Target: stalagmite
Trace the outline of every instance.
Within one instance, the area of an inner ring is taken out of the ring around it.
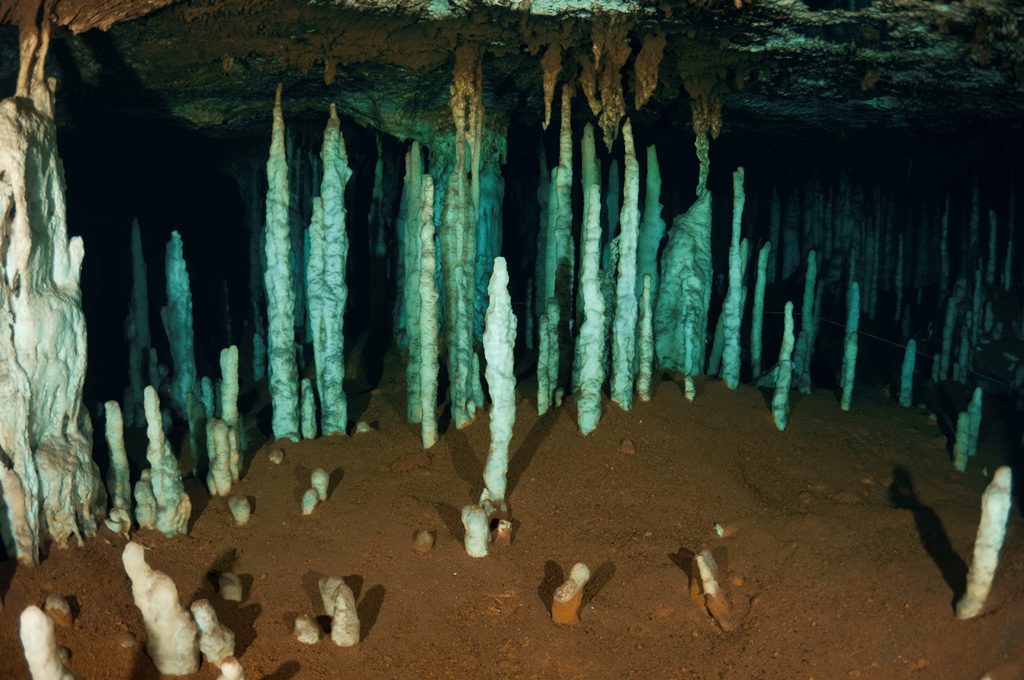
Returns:
[[[813,351],[815,324],[815,315],[814,311],[817,276],[817,258],[815,250],[808,252],[801,312],[801,328],[796,341],[793,362],[794,375],[800,392],[810,393],[810,371],[811,355]]]
[[[172,453],[170,445],[165,438],[160,411],[160,401],[153,386],[147,386],[144,395],[148,442],[146,456],[150,466],[150,482],[156,505],[155,518],[155,527],[167,537],[186,534],[188,521],[191,514],[191,502],[189,497],[184,491],[177,460]]]
[[[54,623],[39,607],[32,605],[23,610],[20,616],[20,628],[19,633],[30,675],[32,680],[74,680],[74,676],[65,668],[61,660],[56,643]]]
[[[855,280],[850,287],[848,299],[848,312],[844,345],[844,351],[840,381],[842,393],[841,400],[841,407],[843,411],[849,411],[855,379],[855,371],[856,367],[859,317],[861,305],[859,285]]]
[[[436,258],[434,212],[434,186],[432,177],[427,176],[422,179],[422,206],[419,217],[419,250],[420,254],[418,295],[419,299],[419,333],[420,375],[412,378],[419,381],[418,393],[420,401],[421,440],[424,448],[430,448],[437,440],[437,400],[439,365],[439,355],[438,292],[436,286]]]
[[[581,432],[585,435],[596,429],[601,413],[601,391],[605,378],[605,307],[599,281],[599,266],[601,233],[600,216],[600,187],[595,183],[588,188],[589,201],[581,246],[582,253],[581,264],[580,288],[582,293],[584,317],[577,342],[580,365],[580,391],[577,403],[577,419]]]
[[[641,293],[637,351],[638,368],[637,373],[637,391],[639,399],[643,402],[649,402],[652,396],[652,383],[654,355],[653,315],[651,274],[644,274]]]
[[[143,470],[134,488],[135,508],[135,519],[140,528],[155,529],[156,525],[156,501],[153,491],[151,479],[151,470],[148,468]]]
[[[270,390],[273,407],[272,422],[273,435],[277,439],[286,438],[299,441],[299,429],[298,382],[294,343],[294,299],[292,275],[288,262],[291,255],[288,212],[289,208],[288,169],[285,152],[283,115],[281,105],[282,86],[278,84],[273,112],[273,133],[267,165],[266,231],[265,250],[267,267],[264,278],[267,295],[268,313],[268,347]]]
[[[212,496],[225,496],[230,493],[233,481],[231,459],[230,429],[226,422],[220,419],[212,418],[206,422],[206,430],[207,448],[209,452],[209,468],[206,478],[207,488]]]
[[[570,571],[569,578],[554,592],[551,611],[553,621],[558,624],[573,625],[579,623],[579,611],[585,586],[591,580],[591,573],[588,567],[582,563],[576,563]]]
[[[767,267],[771,250],[771,242],[767,242],[762,246],[758,256],[757,276],[755,286],[755,295],[753,304],[751,330],[751,364],[753,379],[757,380],[761,375],[762,359],[762,342],[765,288],[768,276]]]
[[[572,283],[575,277],[574,267],[575,263],[574,244],[572,234],[572,211],[571,198],[572,176],[572,145],[571,112],[572,90],[568,84],[562,88],[561,105],[561,123],[559,139],[559,163],[552,171],[544,272],[544,300],[555,299],[557,306],[557,319],[548,311],[549,327],[557,341],[548,347],[554,354],[554,360],[549,360],[549,365],[554,367],[552,391],[561,387],[562,370],[572,370],[567,361],[571,347],[569,332]]]
[[[514,361],[513,355],[516,335],[517,321],[512,309],[508,289],[508,274],[505,259],[497,256],[494,261],[488,293],[490,302],[487,311],[483,342],[486,361],[485,375],[492,402],[490,417],[490,427],[491,441],[483,473],[486,497],[497,505],[504,502],[507,482],[508,452],[516,412]]]
[[[780,268],[778,265],[778,252],[780,249],[781,239],[781,203],[778,192],[778,187],[773,185],[770,204],[769,229],[770,243],[775,244],[774,249],[770,251],[770,257],[767,266],[767,280],[771,282],[777,281]]]
[[[181,605],[175,584],[167,575],[151,568],[146,562],[143,546],[130,541],[124,549],[122,557],[125,570],[131,581],[134,601],[142,616],[146,634],[146,651],[161,674],[169,675],[187,675],[197,672],[199,665],[199,649],[196,626],[191,617]]]
[[[591,207],[590,187],[596,184],[600,187],[600,164],[596,157],[596,149],[593,126],[589,123],[585,125],[581,145],[581,170],[580,187],[582,192],[583,222],[581,229],[580,246],[582,252],[584,242],[586,226]],[[583,359],[583,345],[578,338],[573,347],[574,354],[573,359],[571,387],[574,392],[580,390],[580,375]],[[584,290],[582,283],[582,268],[583,256],[581,251],[581,266],[580,282],[577,287],[576,308],[576,323],[582,323],[585,312]],[[597,213],[601,213],[598,205]]]
[[[967,446],[967,453],[968,457],[973,457],[977,452],[982,414],[983,394],[981,386],[975,388],[970,402],[967,411],[969,418],[969,424]]]
[[[238,347],[233,345],[221,350],[219,361],[222,375],[219,392],[220,396],[220,417],[226,424],[229,430],[229,467],[233,481],[240,481],[240,450],[245,448],[244,428],[239,416],[238,405],[239,384],[238,377]]]
[[[320,588],[322,597],[327,615],[331,617],[331,639],[337,646],[350,647],[360,643],[360,624],[354,596],[352,590],[342,579],[334,577],[320,580]]]
[[[463,525],[465,530],[464,543],[467,554],[472,557],[485,557],[488,553],[489,536],[488,517],[486,511],[479,506],[467,505],[462,509],[461,516]]]
[[[505,138],[488,138],[486,148],[487,156],[481,160],[479,187],[479,194],[477,202],[476,242],[474,314],[474,338],[481,342],[484,325],[484,319],[488,305],[488,288],[493,260],[501,254],[502,236],[502,206],[505,190],[505,182],[501,175]]]
[[[344,347],[344,319],[348,293],[345,279],[349,245],[346,227],[347,212],[344,200],[346,186],[352,175],[335,105],[331,103],[329,119],[324,133],[322,151],[323,175],[320,189],[322,227],[314,231],[311,224],[311,256],[314,249],[323,255],[317,276],[309,276],[309,286],[316,288],[315,292],[307,288],[309,295],[317,297],[316,314],[311,303],[310,308],[316,367],[316,381],[321,407],[321,429],[323,435],[345,434],[347,425],[347,403],[343,384],[345,368]],[[313,244],[313,239],[323,239],[317,244]]]
[[[635,152],[631,122],[628,118],[622,127],[625,161],[625,174],[623,204],[620,219],[618,270],[615,312],[613,326],[611,398],[625,410],[629,410],[632,404],[635,381],[635,355],[636,327],[638,314],[636,289],[637,271],[637,244],[639,221],[639,167]]]
[[[794,342],[793,331],[793,306],[791,301],[787,301],[785,306],[784,329],[782,342],[779,355],[772,405],[773,414],[776,426],[780,431],[784,431],[788,425],[789,405],[789,392],[793,373],[792,356]]]
[[[658,269],[658,251],[666,230],[666,224],[661,214],[663,207],[660,200],[661,190],[661,177],[656,148],[651,144],[647,149],[644,206],[638,237],[637,252],[637,295],[640,296],[644,276],[651,276],[651,294],[653,300],[659,286]]]
[[[113,508],[125,509],[130,514],[132,509],[130,477],[130,470],[125,447],[122,413],[119,404],[115,401],[108,401],[104,403],[105,413],[105,437],[109,451],[109,467],[107,477],[107,486]]]
[[[180,418],[189,419],[190,401],[196,398],[197,378],[194,351],[193,320],[193,307],[188,273],[183,254],[183,244],[179,232],[173,231],[166,249],[166,281],[167,305],[160,309],[160,314],[169,344],[174,370],[169,390],[172,408]]]
[[[899,397],[899,404],[904,407],[908,407],[912,406],[914,378],[916,355],[916,340],[910,339],[907,344],[905,349],[901,372],[901,381]]]
[[[982,496],[982,512],[967,580],[966,591],[956,607],[956,618],[962,620],[972,618],[981,613],[990,590],[998,564],[1000,550],[1004,541],[1012,498],[1012,471],[1007,465],[996,470],[992,481]]]
[[[125,322],[124,337],[128,343],[129,365],[128,373],[129,383],[125,390],[124,400],[124,410],[129,426],[142,426],[145,421],[143,402],[143,391],[146,383],[145,364],[150,343],[147,270],[142,248],[140,231],[137,219],[132,222],[131,233],[131,242],[132,288],[128,315]]]
[[[740,237],[743,209],[745,201],[744,186],[744,170],[741,166],[733,173],[733,206],[731,239],[729,251],[729,286],[723,309],[724,324],[723,329],[724,346],[722,358],[722,376],[725,383],[730,389],[736,389],[739,383],[740,363],[740,329],[743,307],[742,299],[743,275],[743,263],[740,252]]]
[[[418,327],[422,316],[420,309],[420,297],[416,292],[422,280],[420,272],[421,252],[422,188],[425,180],[420,144],[414,140],[406,154],[403,196],[405,203],[399,227],[402,247],[401,262],[403,314],[399,315],[406,330],[407,359],[406,368],[407,421],[417,424],[421,419],[421,402],[420,391],[422,330]]]
[[[223,660],[220,666],[220,674],[216,680],[246,680],[243,668],[238,660],[235,657],[231,656]]]
[[[230,657],[234,657],[235,647],[235,636],[233,632],[219,622],[216,612],[210,602],[204,598],[192,603],[190,607],[191,613],[199,633],[199,648],[204,658],[207,662],[219,667]]]
[[[51,30],[47,13],[41,27],[25,22],[20,29],[20,72],[15,96],[0,101],[0,241],[3,245],[0,282],[0,446],[3,453],[0,471],[5,508],[0,518],[0,532],[9,556],[16,556],[23,565],[37,562],[41,546],[50,538],[59,546],[66,546],[70,537],[94,536],[105,502],[102,479],[91,457],[92,428],[87,411],[81,404],[86,365],[86,327],[81,305],[80,273],[84,254],[83,240],[67,236],[63,167],[57,153],[57,132],[53,114],[55,81],[45,80],[44,65]]]
[[[203,406],[205,417],[209,419],[217,416],[216,407],[216,398],[214,392],[214,386],[213,382],[209,376],[203,376],[200,381],[200,400]]]
[[[301,435],[303,439],[315,439],[317,435],[316,410],[316,405],[312,381],[308,378],[302,378],[301,383]]]

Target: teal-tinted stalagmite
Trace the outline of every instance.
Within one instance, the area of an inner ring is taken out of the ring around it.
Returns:
[[[265,244],[267,268],[264,277],[268,309],[268,343],[269,385],[273,409],[272,418],[273,436],[278,439],[285,438],[298,441],[299,427],[298,379],[295,353],[293,285],[289,263],[291,245],[289,237],[288,207],[289,203],[288,172],[284,141],[284,123],[281,102],[282,88],[279,84],[275,97],[272,139],[267,165],[266,229]]]
[[[967,453],[968,457],[973,457],[977,452],[982,415],[983,395],[983,391],[980,386],[975,388],[970,402],[968,406],[967,411],[969,418],[969,423],[967,445]]]
[[[420,241],[423,170],[422,152],[418,142],[414,140],[406,154],[403,196],[405,200],[399,230],[402,235],[402,262],[403,326],[406,330],[405,338],[407,347],[406,374],[407,420],[413,423],[420,423],[422,403],[419,392],[420,387],[421,363],[420,298],[417,291],[420,281],[419,269],[421,258]]]
[[[436,258],[434,212],[434,186],[432,177],[426,175],[423,179],[420,220],[421,228],[419,237],[421,258],[419,268],[419,320],[418,325],[419,335],[420,363],[419,389],[421,424],[421,440],[424,448],[430,448],[438,440],[436,415],[439,363],[438,293],[435,282],[436,270]]]
[[[752,375],[755,380],[761,376],[764,304],[764,300],[767,275],[767,268],[771,251],[771,242],[766,242],[759,252],[752,314],[751,333],[751,361]]]
[[[549,312],[548,322],[557,339],[557,343],[549,343],[549,351],[557,352],[558,356],[548,358],[548,365],[555,367],[553,390],[558,389],[565,360],[561,355],[570,348],[568,331],[570,320],[571,293],[575,276],[575,256],[572,232],[572,215],[571,192],[573,175],[571,113],[572,89],[568,84],[562,88],[561,105],[561,120],[559,138],[559,163],[552,171],[548,219],[544,273],[544,300],[555,298],[558,306],[557,324]]]
[[[600,245],[601,235],[600,212],[600,186],[594,183],[588,190],[588,207],[581,246],[582,254],[580,268],[580,286],[582,293],[584,316],[577,343],[580,366],[580,390],[577,402],[577,419],[581,432],[585,435],[596,429],[601,413],[601,391],[605,376],[605,328],[604,319],[605,309],[604,300],[600,287]]]
[[[776,426],[780,431],[784,431],[788,425],[789,405],[789,393],[793,374],[792,357],[794,343],[793,326],[793,306],[791,301],[787,301],[785,306],[784,327],[783,337],[780,349],[779,359],[776,369],[776,377],[772,405],[773,416]]]
[[[583,197],[583,224],[581,228],[580,247],[582,251],[587,236],[586,232],[590,211],[590,187],[596,184],[600,187],[600,167],[596,157],[596,151],[594,129],[589,122],[584,128],[581,144],[581,186]],[[580,374],[582,369],[584,345],[577,337],[574,347],[572,379],[572,386],[574,392],[580,389]],[[581,323],[585,312],[586,304],[582,280],[583,274],[583,262],[584,256],[581,251],[580,262],[581,271],[579,284],[577,288],[577,315]],[[599,204],[596,209],[599,215],[601,209]],[[598,266],[600,266],[600,251],[598,257]]]
[[[622,127],[625,162],[624,193],[619,223],[619,250],[615,313],[613,328],[611,399],[627,410],[631,409],[635,382],[635,357],[636,327],[638,314],[636,289],[637,245],[639,222],[639,165],[636,158],[631,122],[628,118]]]
[[[319,316],[310,319],[315,325],[313,331],[315,356],[317,384],[321,405],[321,430],[323,435],[345,434],[347,425],[347,402],[343,384],[345,371],[344,342],[344,318],[348,295],[345,277],[349,246],[346,225],[347,212],[344,200],[346,186],[352,175],[335,105],[331,104],[321,152],[323,175],[320,189],[322,205],[322,245],[323,261],[322,278],[310,281],[319,288]]]
[[[650,145],[647,149],[644,205],[638,237],[637,252],[637,297],[641,295],[644,276],[651,276],[652,301],[659,285],[658,270],[658,252],[667,226],[661,214],[663,207],[660,200],[662,182],[655,145]]]
[[[485,375],[492,403],[490,414],[490,428],[491,442],[483,473],[485,488],[483,500],[488,499],[497,504],[504,503],[507,483],[508,451],[515,420],[516,402],[515,398],[514,349],[517,325],[517,319],[513,313],[508,288],[509,280],[505,258],[499,257],[494,260],[488,292],[489,304],[486,316],[483,340],[485,357]]]
[[[817,276],[817,258],[815,250],[808,252],[801,312],[801,329],[797,337],[794,352],[793,365],[796,383],[802,392],[810,392],[810,363],[813,350],[815,323],[814,305]]]
[[[654,352],[652,289],[652,278],[650,274],[644,274],[640,302],[640,313],[637,350],[638,367],[637,374],[637,392],[639,399],[643,402],[651,401],[652,393],[652,385]]]
[[[910,339],[906,345],[901,370],[901,381],[899,399],[899,404],[904,407],[908,407],[912,405],[915,366],[916,360],[916,340]]]
[[[850,407],[855,379],[855,372],[858,347],[857,345],[860,308],[860,291],[858,282],[854,281],[850,286],[848,301],[848,312],[844,345],[844,352],[841,370],[841,378],[840,382],[842,391],[841,402],[841,410],[848,411]]]
[[[742,313],[743,264],[740,252],[740,237],[743,209],[745,200],[744,187],[744,170],[741,166],[733,173],[733,204],[732,229],[729,253],[729,284],[723,310],[724,319],[723,334],[724,343],[722,359],[722,377],[726,385],[731,389],[738,387],[740,370],[740,328]]]
[[[169,391],[173,408],[179,417],[187,419],[190,399],[195,395],[197,379],[194,351],[193,308],[189,277],[183,253],[183,243],[179,232],[173,231],[166,249],[166,279],[167,305],[161,308],[160,315],[167,336],[174,367],[174,372]]]
[[[188,522],[191,512],[191,502],[189,496],[185,493],[177,461],[172,452],[163,430],[159,399],[156,390],[151,386],[147,386],[144,393],[144,402],[147,421],[147,433],[148,441],[146,456],[150,466],[150,480],[152,493],[155,498],[155,528],[168,537],[186,534]]]

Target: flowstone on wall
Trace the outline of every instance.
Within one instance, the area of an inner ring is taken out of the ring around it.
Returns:
[[[64,547],[70,537],[93,536],[106,503],[99,470],[91,458],[92,427],[87,411],[81,407],[86,365],[86,333],[79,282],[84,250],[81,238],[67,239],[63,167],[57,152],[56,127],[53,116],[55,81],[45,79],[43,67],[48,46],[50,26],[23,27],[21,35],[21,64],[16,96],[0,102],[0,282],[0,405],[0,456],[4,507],[0,527],[7,552],[25,563],[35,563],[47,538]]]

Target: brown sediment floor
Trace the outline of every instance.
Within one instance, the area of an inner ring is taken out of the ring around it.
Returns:
[[[477,499],[489,436],[486,415],[464,431],[449,430],[429,453],[420,452],[418,429],[403,422],[404,396],[400,384],[376,390],[362,418],[376,425],[370,433],[286,445],[283,465],[270,464],[267,445],[255,452],[238,490],[255,503],[251,525],[234,529],[224,498],[211,500],[195,479],[188,482],[196,517],[189,537],[170,540],[147,530],[136,537],[151,548],[148,561],[174,579],[184,602],[208,597],[237,638],[236,651],[250,679],[327,678],[980,678],[988,671],[994,680],[1024,677],[1024,541],[1020,509],[1015,506],[995,585],[984,615],[967,623],[953,620],[953,590],[961,589],[979,515],[983,467],[999,461],[998,430],[986,429],[985,449],[965,476],[953,471],[940,430],[917,410],[901,409],[879,392],[858,391],[852,413],[841,413],[831,392],[794,397],[790,431],[776,432],[762,393],[746,386],[733,393],[717,382],[704,382],[696,403],[687,403],[674,382],[660,382],[654,401],[626,413],[608,403],[599,429],[586,439],[577,433],[572,402],[545,417],[536,417],[533,398],[521,398],[512,448],[509,503],[515,523],[514,541],[483,560],[468,558],[461,544],[460,507]],[[17,636],[17,616],[23,607],[59,590],[80,610],[72,628],[57,630],[58,643],[70,649],[69,669],[81,680],[160,677],[142,650],[120,648],[117,633],[144,634],[119,558],[125,540],[105,530],[82,548],[54,553],[39,567],[14,572],[0,617],[0,678],[28,677]],[[291,628],[297,614],[322,615],[316,580],[325,575],[343,575],[356,594],[365,639],[355,648],[339,649],[326,638],[310,648],[295,641]],[[726,634],[687,594],[691,551],[710,548],[720,567],[720,581],[741,620],[736,631]],[[575,561],[587,562],[594,575],[576,627],[556,627],[549,618],[550,596]],[[316,466],[331,473],[331,497],[310,517],[300,517],[299,501]],[[242,576],[246,594],[241,604],[220,601],[209,576],[229,568]],[[413,552],[413,534],[421,527],[436,532],[437,546],[427,557]],[[736,533],[723,540],[712,531],[717,521]],[[622,438],[634,441],[635,455],[619,450]],[[216,678],[216,669],[205,665],[195,678]]]

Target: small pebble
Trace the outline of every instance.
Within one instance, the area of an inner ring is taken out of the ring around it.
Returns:
[[[71,654],[70,650],[66,647],[62,646],[58,646],[57,651],[59,656],[62,663],[66,664],[70,660]]]
[[[630,439],[621,439],[619,446],[619,453],[632,456],[636,455],[636,450],[635,443]]]
[[[228,506],[234,520],[235,526],[241,527],[245,525],[249,522],[251,515],[251,507],[248,498],[243,496],[233,496],[228,499]]]
[[[117,632],[114,637],[116,644],[123,649],[132,649],[138,646],[138,642],[136,639],[131,633],[125,631]]]
[[[272,464],[278,465],[282,463],[284,459],[285,455],[282,449],[275,449],[270,452],[269,457]]]
[[[296,618],[294,626],[294,633],[299,642],[310,645],[315,644],[319,641],[321,632],[318,624],[312,617],[305,615],[301,615]]]
[[[414,551],[420,554],[427,554],[431,552],[435,543],[435,539],[432,533],[426,530],[420,530],[415,534],[414,541]]]
[[[227,601],[241,602],[243,591],[241,580],[236,574],[229,572],[223,572],[218,578],[218,592],[221,598]]]
[[[371,431],[371,427],[367,422],[363,421],[358,421],[355,427],[355,433],[367,433]]]
[[[44,604],[44,609],[46,613],[58,627],[65,628],[69,628],[72,624],[72,614],[70,606],[66,599],[60,594],[54,593],[47,597]]]

